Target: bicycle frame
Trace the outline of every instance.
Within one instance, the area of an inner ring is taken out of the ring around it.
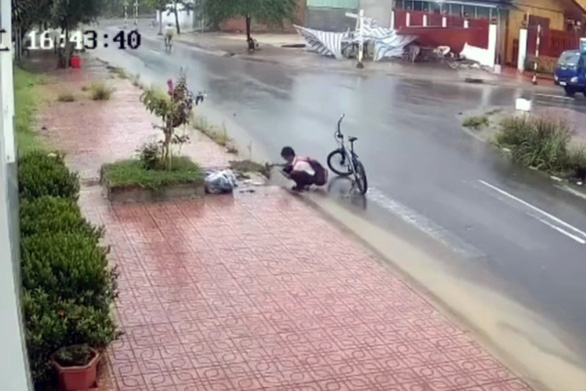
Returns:
[[[349,150],[344,142],[345,137],[341,131],[341,124],[345,116],[346,115],[342,115],[338,121],[337,128],[335,133],[336,143],[338,144],[338,148],[343,154],[343,158],[348,160],[348,164],[351,173],[354,173],[356,164],[355,163],[357,156],[354,151],[354,147],[352,142]]]

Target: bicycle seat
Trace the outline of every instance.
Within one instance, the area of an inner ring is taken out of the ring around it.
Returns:
[[[351,143],[356,141],[357,139],[357,137],[350,137],[349,139],[349,143],[350,141]]]

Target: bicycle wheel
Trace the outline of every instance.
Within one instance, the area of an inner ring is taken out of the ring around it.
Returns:
[[[363,164],[359,161],[356,160],[354,164],[355,165],[355,169],[354,176],[356,184],[359,190],[362,195],[366,194],[366,193],[368,189],[368,185],[366,173]]]
[[[335,173],[340,176],[346,177],[352,174],[351,168],[350,167],[348,158],[345,153],[342,149],[338,149],[333,151],[328,155],[327,160],[328,167]]]

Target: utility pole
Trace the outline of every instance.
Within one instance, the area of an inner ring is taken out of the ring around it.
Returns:
[[[2,389],[30,391],[32,387],[26,350],[24,332],[24,325],[21,306],[21,290],[18,219],[19,215],[17,164],[13,117],[14,111],[12,22],[11,18],[12,8],[11,0],[0,0],[0,162],[0,250],[0,309],[0,347],[0,378],[3,379]]]
[[[139,5],[138,0],[135,0],[134,4],[135,12],[135,20],[134,22],[135,26],[138,26],[138,7]]]
[[[127,10],[128,4],[127,0],[125,0],[123,4],[124,10],[124,27],[126,30],[128,22],[128,17]]]

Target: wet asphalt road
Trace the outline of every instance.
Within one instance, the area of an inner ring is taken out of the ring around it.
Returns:
[[[462,131],[456,116],[459,112],[495,105],[512,105],[516,97],[532,97],[532,93],[521,89],[454,83],[434,83],[424,80],[409,80],[380,75],[333,74],[321,69],[313,72],[298,71],[275,65],[243,61],[206,54],[178,44],[171,54],[165,54],[162,43],[144,39],[139,50],[98,49],[97,56],[163,85],[166,79],[177,75],[180,67],[187,68],[188,81],[194,90],[203,89],[210,91],[208,105],[239,125],[269,154],[268,158],[278,160],[281,147],[291,145],[300,153],[320,158],[325,164],[325,157],[336,146],[333,134],[336,122],[341,113],[346,113],[343,132],[358,137],[357,151],[366,168],[371,188],[365,202],[355,207],[369,219],[383,225],[392,220],[402,220],[425,235],[413,240],[441,242],[460,254],[457,265],[469,278],[483,284],[489,280],[500,290],[549,319],[571,336],[580,355],[586,359],[586,284],[586,201],[556,188],[551,179],[526,169],[516,167],[493,150]],[[586,101],[582,96],[574,102],[543,96],[534,96],[537,105],[573,105],[583,111],[586,107]]]

